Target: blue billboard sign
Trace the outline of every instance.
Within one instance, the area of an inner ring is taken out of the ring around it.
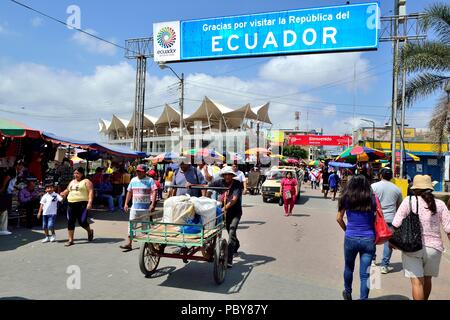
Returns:
[[[155,61],[160,62],[200,60],[275,55],[300,54],[324,52],[376,50],[378,45],[379,7],[377,2],[319,8],[292,10],[257,14],[182,21],[176,21],[154,24],[154,51]]]

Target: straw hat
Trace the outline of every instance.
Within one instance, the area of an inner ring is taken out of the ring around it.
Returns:
[[[414,178],[413,182],[413,186],[410,188],[413,190],[417,189],[424,190],[434,190],[434,188],[432,182],[431,177],[427,175],[416,175]]]

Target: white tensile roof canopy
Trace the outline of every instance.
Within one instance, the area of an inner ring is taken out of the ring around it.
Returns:
[[[270,103],[266,103],[266,104],[253,108],[253,112],[257,114],[257,120],[264,123],[271,124],[272,124],[271,120],[270,120],[268,112],[269,110]]]
[[[213,100],[205,96],[201,104],[192,115],[188,115],[184,114],[184,126],[192,130],[194,123],[201,120],[203,129],[212,129],[222,131],[229,129],[242,129],[247,127],[247,120],[253,120],[262,122],[268,124],[272,124],[268,114],[269,108],[269,103],[253,108],[248,104],[236,109],[229,108]],[[172,131],[178,129],[180,125],[180,114],[178,110],[170,105],[166,104],[163,110],[158,118],[144,114],[144,129],[157,134],[167,134]],[[99,122],[99,132],[106,134],[115,134],[124,137],[132,136],[134,124],[134,113],[128,121],[113,114],[112,121],[101,119]]]

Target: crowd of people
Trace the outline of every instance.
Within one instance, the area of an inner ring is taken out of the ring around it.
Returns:
[[[377,207],[376,197],[378,198],[385,221],[392,231],[400,228],[405,218],[410,214],[417,214],[419,218],[423,248],[415,252],[408,252],[402,251],[402,261],[405,277],[409,278],[412,286],[412,295],[415,300],[428,300],[432,286],[432,277],[438,277],[440,261],[444,250],[443,241],[441,237],[441,226],[450,241],[450,213],[445,203],[433,196],[434,189],[431,177],[426,175],[416,175],[411,186],[411,195],[403,199],[400,189],[391,182],[393,175],[392,170],[387,168],[381,171],[381,180],[371,185],[369,179],[361,174],[356,174],[350,178],[339,199],[337,221],[345,233],[344,248],[344,258],[345,262],[343,299],[352,300],[352,284],[356,258],[360,256],[360,299],[368,299],[370,290],[369,286],[370,268],[376,265],[375,222]],[[393,270],[389,267],[392,251],[396,248],[387,241],[384,245],[383,256],[381,260],[381,273],[386,274]]]
[[[127,168],[122,164],[113,164],[106,168],[98,167],[92,176],[87,177],[84,168],[80,167],[74,169],[73,164],[65,158],[56,169],[53,179],[43,182],[43,191],[36,188],[38,179],[30,175],[23,162],[18,161],[13,168],[4,173],[0,180],[0,224],[0,235],[11,235],[7,228],[8,214],[12,208],[12,193],[17,190],[20,208],[26,211],[26,228],[33,228],[40,220],[44,234],[43,243],[56,242],[55,224],[58,213],[64,214],[67,218],[67,227],[68,239],[64,246],[69,247],[75,244],[74,236],[76,224],[85,229],[88,241],[94,241],[94,232],[89,223],[89,214],[94,205],[100,206],[105,205],[110,212],[118,210],[129,215],[130,221],[155,210],[158,201],[162,199],[164,193],[166,198],[187,194],[198,197],[207,195],[221,201],[225,215],[226,228],[230,234],[229,259],[227,266],[232,267],[232,260],[240,245],[237,235],[237,229],[242,213],[242,203],[241,198],[247,191],[246,179],[244,173],[238,169],[237,165],[208,165],[204,163],[194,167],[187,158],[182,160],[178,167],[168,166],[163,170],[158,170],[158,166],[148,166],[144,164],[132,163]],[[228,186],[233,192],[214,191],[207,194],[207,186]],[[129,236],[130,231],[128,228],[127,241],[119,247],[125,252],[132,251],[132,242]],[[203,190],[191,188],[192,184],[203,186]]]
[[[197,166],[191,165],[187,158],[177,167],[168,166],[163,172],[155,166],[149,167],[144,164],[130,165],[128,169],[118,164],[104,168],[98,168],[92,177],[86,177],[83,167],[74,169],[66,158],[57,169],[56,179],[45,183],[45,193],[39,192],[36,187],[37,178],[31,176],[22,161],[17,161],[13,168],[3,173],[0,182],[0,235],[10,234],[4,223],[11,206],[13,190],[22,186],[18,194],[18,199],[26,214],[27,227],[31,228],[34,224],[34,210],[37,209],[37,219],[41,219],[44,232],[43,243],[56,242],[55,222],[58,211],[64,210],[67,217],[68,240],[64,246],[69,247],[75,244],[74,234],[76,223],[86,231],[88,241],[94,241],[94,232],[89,223],[89,213],[95,203],[106,205],[110,211],[120,210],[128,214],[130,221],[155,210],[158,200],[163,199],[163,193],[168,197],[184,195],[213,197],[221,203],[229,238],[228,267],[232,267],[233,257],[238,251],[240,244],[237,235],[238,226],[242,215],[242,195],[247,192],[246,177],[236,164],[232,165],[210,166],[204,163]],[[352,286],[356,257],[360,256],[360,299],[368,299],[370,290],[369,286],[370,268],[376,265],[375,220],[378,201],[388,227],[393,231],[400,227],[408,214],[418,214],[420,221],[424,249],[416,252],[402,252],[402,260],[405,276],[411,280],[413,299],[424,300],[429,298],[432,286],[432,277],[439,276],[439,267],[444,247],[440,232],[441,226],[450,240],[450,215],[446,204],[433,196],[433,183],[431,177],[419,175],[413,178],[408,198],[404,199],[399,188],[392,183],[393,173],[389,168],[382,169],[379,182],[372,183],[362,172],[352,172],[325,167],[302,170],[305,181],[311,181],[311,189],[322,188],[325,200],[331,191],[333,201],[337,199],[337,193],[339,189],[337,222],[345,233],[344,248],[344,284],[343,299],[352,300]],[[286,216],[292,215],[299,184],[289,171],[281,181],[281,190]],[[381,274],[392,272],[390,261],[394,247],[386,241],[381,260]],[[127,241],[119,247],[126,252],[133,250],[128,228]],[[226,187],[227,191],[208,190],[207,188]],[[202,186],[201,190],[191,187],[195,185]]]

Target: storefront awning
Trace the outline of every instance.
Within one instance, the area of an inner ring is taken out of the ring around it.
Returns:
[[[55,144],[60,144],[66,146],[74,147],[83,149],[88,150],[95,150],[112,155],[125,158],[145,158],[146,156],[145,152],[134,151],[126,147],[108,145],[108,144],[99,143],[91,141],[81,140],[63,137],[57,136],[51,133],[44,132],[42,135],[44,139],[49,141]]]

